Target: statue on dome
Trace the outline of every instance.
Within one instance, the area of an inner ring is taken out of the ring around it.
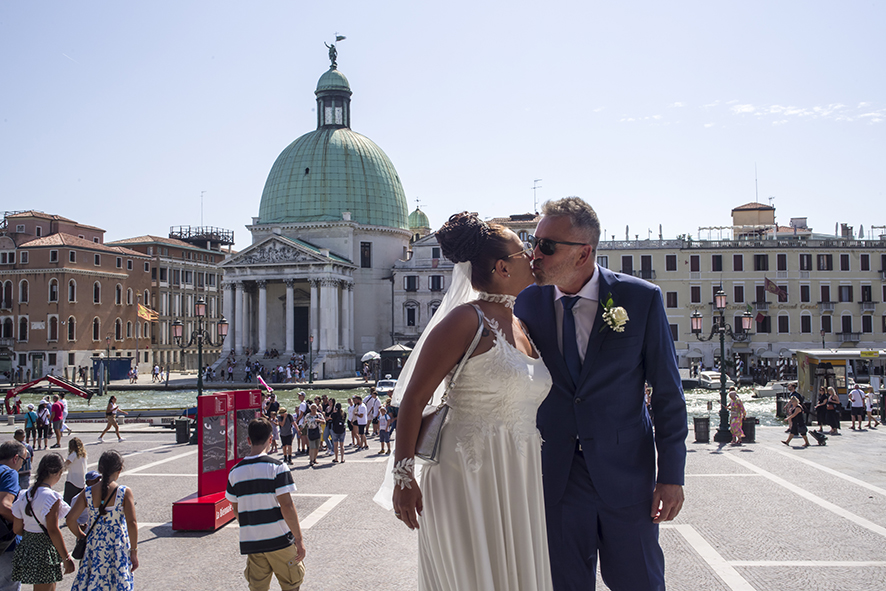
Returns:
[[[328,55],[331,62],[331,69],[337,69],[337,50],[335,44],[330,45],[324,42],[329,51]]]

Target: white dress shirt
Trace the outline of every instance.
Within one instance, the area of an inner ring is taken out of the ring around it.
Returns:
[[[593,276],[581,289],[577,294],[566,294],[554,285],[554,308],[556,320],[558,338],[561,354],[563,350],[563,307],[559,299],[565,296],[576,295],[580,297],[572,309],[576,326],[576,337],[580,359],[584,362],[586,351],[597,313],[599,296],[599,268],[595,268]]]

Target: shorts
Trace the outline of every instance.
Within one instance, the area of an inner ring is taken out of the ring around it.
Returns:
[[[308,443],[308,448],[311,449],[320,449],[321,439],[311,440],[309,438]]]
[[[332,442],[337,443],[343,443],[345,439],[345,433],[338,433],[332,432],[331,437]]]
[[[378,418],[376,418],[372,419],[372,425],[377,425],[379,421],[378,422]]]
[[[49,425],[38,425],[38,429],[37,433],[38,438],[45,438],[43,439],[49,438],[51,429]]]
[[[347,423],[347,429],[348,431],[352,431],[354,427],[354,423],[350,420],[348,420]]]
[[[281,441],[281,445],[284,446],[291,446],[293,441],[293,436],[291,435],[281,435],[280,439]]]
[[[850,412],[851,416],[862,416],[862,418],[865,414],[865,411],[863,406],[852,406]]]
[[[364,424],[360,425],[358,425],[358,432],[360,435],[364,435],[366,430],[366,425]]]
[[[55,431],[61,431],[63,422],[62,420],[52,421],[52,426]]]
[[[26,427],[25,430],[26,436],[26,440],[28,440],[32,437],[37,438],[37,429],[36,425],[31,427]]]
[[[390,443],[390,431],[384,430],[379,432],[379,439],[380,443]]]
[[[246,567],[244,574],[249,586],[250,591],[265,591],[269,589],[272,575],[276,576],[280,586],[285,589],[298,589],[303,582],[305,571],[304,563],[295,561],[297,550],[293,544],[285,548],[276,551],[252,554],[248,554]]]

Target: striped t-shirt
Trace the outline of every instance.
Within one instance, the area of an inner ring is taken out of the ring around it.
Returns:
[[[293,493],[296,489],[290,471],[283,463],[265,454],[243,458],[229,473],[226,493],[226,497],[230,502],[237,503],[240,528],[240,554],[249,554],[275,551],[293,544],[293,536],[282,515],[276,496]]]

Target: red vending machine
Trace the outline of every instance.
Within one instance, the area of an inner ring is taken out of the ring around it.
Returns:
[[[248,454],[247,429],[249,421],[261,414],[261,390],[245,390],[204,394],[198,398],[197,410],[198,432],[198,489],[196,493],[173,503],[172,530],[197,531],[216,530],[234,518],[231,504],[224,498],[228,473],[235,464]]]

